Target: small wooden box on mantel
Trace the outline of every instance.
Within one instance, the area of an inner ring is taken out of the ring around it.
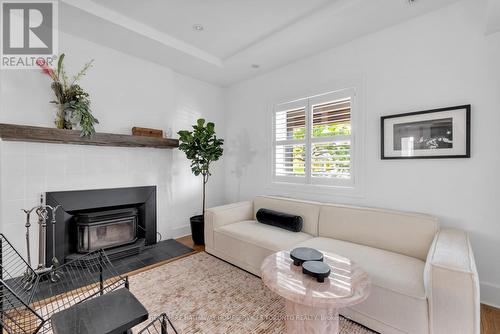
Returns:
[[[132,134],[135,136],[144,136],[149,137],[162,138],[163,136],[163,131],[158,129],[147,128],[137,127],[133,127],[132,130]]]

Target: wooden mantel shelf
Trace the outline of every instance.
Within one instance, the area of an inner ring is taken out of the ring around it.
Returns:
[[[145,147],[167,149],[179,147],[179,141],[176,139],[162,138],[158,138],[118,134],[102,133],[97,133],[90,138],[80,136],[80,131],[76,130],[68,130],[52,128],[29,126],[24,125],[4,124],[0,123],[0,139],[7,141],[22,141],[27,142],[50,143],[86,145],[105,146],[130,147]]]

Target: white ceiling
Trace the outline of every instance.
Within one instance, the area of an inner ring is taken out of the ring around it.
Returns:
[[[197,78],[220,85],[230,85],[297,60],[342,44],[354,39],[440,8],[458,0],[419,0],[411,5],[405,0],[209,0],[62,0],[60,25],[62,30],[81,37],[145,59]],[[201,24],[204,28],[202,32],[193,30],[193,24]],[[260,69],[252,68],[251,64],[260,64]]]
[[[99,4],[118,12],[130,18],[146,23],[152,27],[204,50],[222,59],[226,59],[276,31],[291,24],[297,20],[312,13],[331,1],[327,0],[202,0],[159,0],[137,1],[109,0],[100,0]],[[195,24],[202,24],[204,28],[203,32],[196,31],[191,27]]]

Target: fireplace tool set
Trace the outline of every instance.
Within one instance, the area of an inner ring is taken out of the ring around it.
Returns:
[[[40,204],[30,209],[23,210],[26,215],[25,226],[26,248],[26,259],[16,250],[5,236],[0,233],[0,333],[17,334],[47,334],[51,333],[74,334],[76,323],[84,322],[87,332],[96,333],[105,328],[108,333],[131,333],[130,329],[148,320],[149,313],[130,291],[128,277],[119,274],[103,249],[94,250],[64,263],[60,263],[55,254],[55,235],[56,215],[61,206],[52,206],[44,204],[42,195]],[[162,314],[141,330],[138,334],[164,334],[177,332],[166,315]],[[38,218],[39,248],[39,257],[36,269],[31,266],[30,238],[31,218],[34,213]],[[46,265],[47,224],[52,224],[52,259]],[[107,312],[99,312],[90,316],[89,309],[102,309],[108,307]],[[66,321],[74,318],[76,322]]]
[[[40,199],[40,205],[34,207],[30,209],[23,209],[26,215],[26,223],[25,221],[26,235],[27,261],[29,267],[31,267],[30,238],[30,233],[31,223],[30,218],[33,211],[38,215],[39,245],[38,264],[35,270],[33,271],[27,269],[23,277],[24,287],[26,290],[30,290],[33,286],[34,281],[35,279],[33,274],[42,275],[49,272],[50,281],[55,282],[61,279],[61,274],[57,270],[60,264],[55,254],[55,233],[56,215],[57,211],[60,207],[60,205],[54,207],[43,204],[43,194]],[[51,260],[51,264],[48,268],[45,264],[46,255],[47,223],[49,216],[49,211],[51,216],[52,232],[52,248],[53,256]]]

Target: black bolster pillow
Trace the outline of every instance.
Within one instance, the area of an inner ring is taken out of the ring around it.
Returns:
[[[288,230],[294,232],[301,232],[303,225],[303,221],[302,217],[285,213],[279,212],[273,210],[261,208],[257,212],[256,217],[259,222],[265,224],[270,225]]]

